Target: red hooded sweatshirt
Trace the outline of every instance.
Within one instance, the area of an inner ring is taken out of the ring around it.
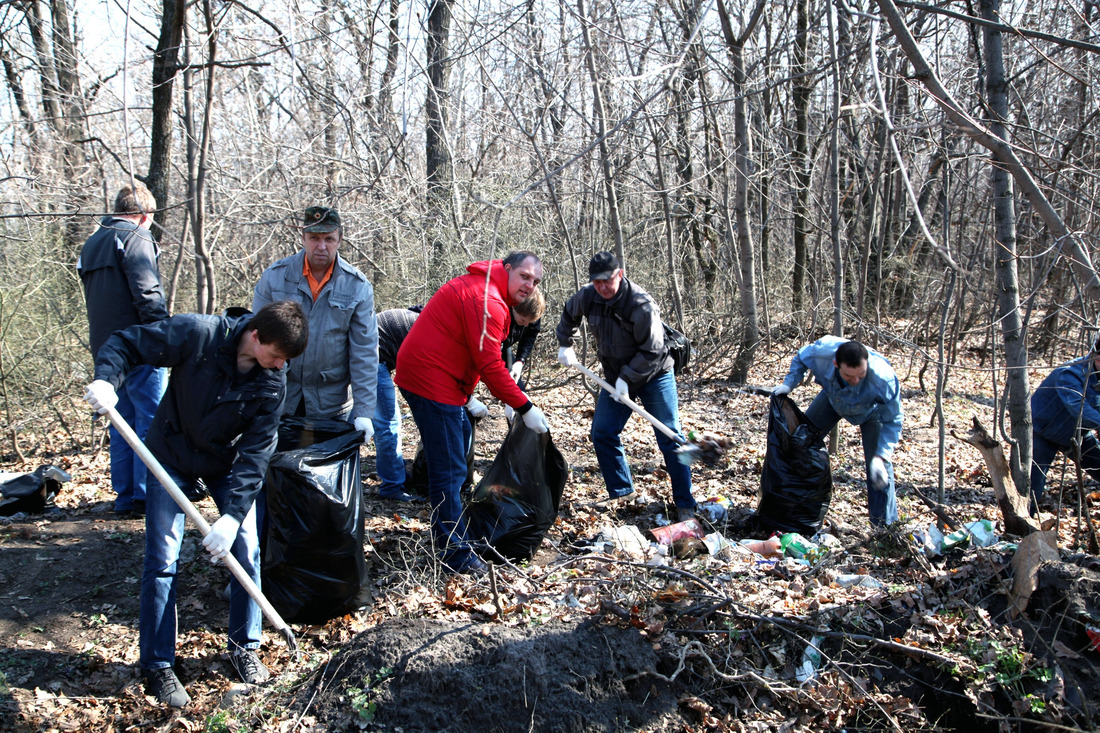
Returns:
[[[508,292],[508,275],[501,260],[480,261],[467,267],[467,274],[452,279],[437,290],[414,323],[398,352],[394,381],[400,387],[427,399],[446,404],[464,405],[480,379],[484,379],[489,391],[500,400],[521,412],[526,411],[529,400],[512,379],[501,355],[501,342],[507,335],[510,323]]]

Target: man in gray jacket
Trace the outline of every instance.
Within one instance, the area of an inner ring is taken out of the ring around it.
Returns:
[[[281,300],[295,300],[301,304],[307,316],[311,336],[304,354],[290,362],[287,378],[287,395],[284,413],[316,418],[347,420],[364,433],[364,442],[369,442],[375,432],[371,419],[375,411],[378,364],[378,341],[372,285],[360,271],[337,255],[342,239],[341,219],[336,209],[311,205],[303,213],[302,251],[276,262],[265,270],[255,288],[252,310],[257,311],[266,304]]]
[[[115,199],[112,214],[103,218],[99,229],[85,241],[76,265],[84,288],[89,327],[89,344],[94,359],[101,347],[115,331],[135,325],[155,323],[168,317],[165,295],[161,285],[158,266],[159,250],[149,231],[157,201],[144,185],[136,183],[122,187]],[[117,410],[143,441],[167,384],[167,370],[141,363],[133,367],[119,386]],[[112,487],[116,494],[114,509],[120,515],[144,515],[147,483],[146,467],[116,430],[109,426]]]

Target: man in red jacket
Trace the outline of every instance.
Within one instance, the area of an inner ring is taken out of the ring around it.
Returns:
[[[446,569],[459,573],[481,573],[487,568],[468,543],[459,490],[467,474],[465,449],[473,435],[464,405],[476,416],[487,414],[487,407],[472,396],[477,383],[483,378],[490,392],[521,415],[527,427],[540,433],[549,431],[547,419],[512,379],[501,355],[501,341],[506,337],[510,323],[509,308],[527,299],[539,284],[544,273],[540,259],[533,253],[521,250],[501,260],[476,262],[467,268],[467,274],[452,279],[437,290],[411,328],[398,353],[395,380],[410,407],[420,433],[427,459],[429,500],[431,505],[433,538]]]

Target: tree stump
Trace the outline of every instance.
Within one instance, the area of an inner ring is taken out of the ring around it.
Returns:
[[[1040,523],[1029,515],[1029,497],[1020,495],[1011,479],[1009,466],[1000,442],[994,439],[975,416],[971,427],[966,436],[960,436],[952,431],[952,435],[964,442],[971,444],[979,450],[987,466],[998,504],[1000,508],[1006,532],[1013,535],[1024,536],[1041,530]]]

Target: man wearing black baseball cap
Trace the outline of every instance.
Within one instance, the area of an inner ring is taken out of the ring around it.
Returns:
[[[618,258],[608,251],[595,253],[588,264],[590,284],[580,289],[566,304],[556,330],[559,346],[559,361],[566,367],[579,363],[571,343],[583,317],[587,319],[596,339],[598,354],[606,381],[615,385],[614,394],[600,391],[590,436],[610,498],[596,503],[600,509],[635,493],[620,435],[633,411],[619,400],[624,395],[640,403],[658,420],[679,434],[678,398],[672,359],[665,344],[663,325],[656,303],[646,291],[626,278]],[[671,482],[678,521],[693,517],[696,504],[692,491],[690,467],[680,462],[676,454],[677,444],[660,431],[654,430]]]
[[[338,255],[343,230],[340,215],[336,209],[324,206],[309,206],[301,215],[301,251],[276,262],[265,270],[255,288],[253,310],[278,300],[294,300],[300,303],[307,315],[311,337],[306,352],[289,364],[285,413],[325,419],[345,419],[364,433],[364,442],[369,442],[374,432],[372,418],[375,408],[378,367],[376,321],[374,315],[373,287],[364,274]]]

